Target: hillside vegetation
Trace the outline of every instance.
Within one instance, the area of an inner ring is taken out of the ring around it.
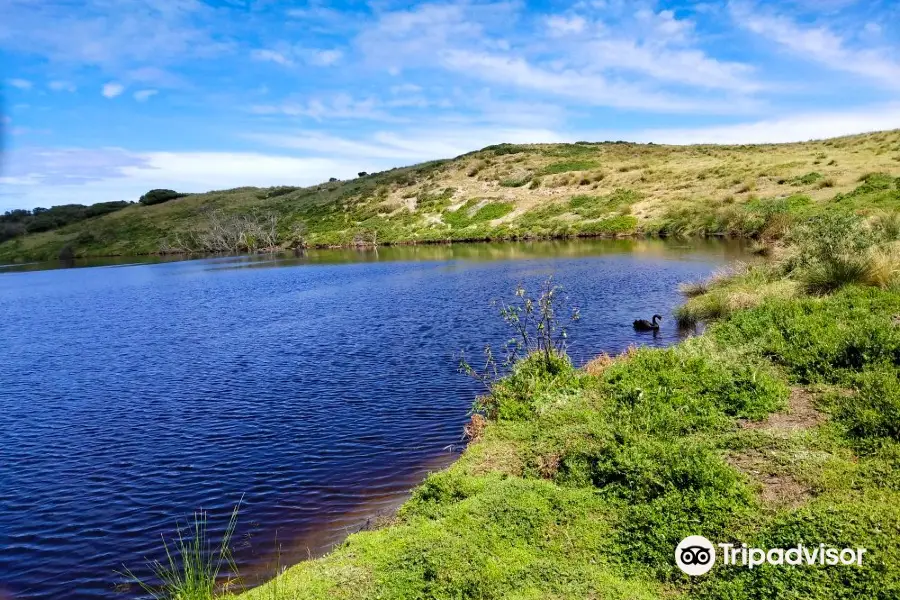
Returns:
[[[131,204],[113,213],[38,232],[30,231],[0,244],[0,261],[55,259],[62,253],[67,256],[125,255],[182,252],[251,251],[308,246],[327,246],[604,235],[723,235],[778,240],[796,219],[818,212],[847,208],[874,219],[900,205],[900,130],[793,144],[726,146],[670,146],[617,142],[494,146],[458,157],[309,187],[242,188],[175,197],[157,204]]]

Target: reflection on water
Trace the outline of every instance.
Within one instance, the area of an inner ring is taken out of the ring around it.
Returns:
[[[406,245],[365,248],[309,249],[270,254],[205,257],[188,257],[180,255],[124,257],[106,257],[9,265],[0,265],[0,273],[69,268],[100,267],[115,267],[174,262],[190,259],[219,262],[228,268],[247,267],[292,266],[311,264],[340,264],[366,262],[471,260],[482,261],[551,257],[576,257],[623,253],[636,253],[669,257],[699,253],[727,258],[746,258],[745,244],[736,240],[698,239],[669,240],[634,238],[618,239],[594,239],[515,242]]]
[[[160,555],[159,535],[201,506],[224,518],[243,494],[237,558],[244,572],[263,575],[273,565],[277,538],[283,565],[322,553],[377,513],[392,510],[429,469],[442,468],[458,454],[465,415],[479,387],[456,371],[459,350],[478,355],[485,343],[501,344],[509,335],[489,301],[508,297],[519,282],[533,288],[551,273],[566,288],[583,317],[572,333],[570,351],[578,364],[603,351],[617,353],[633,343],[663,346],[679,339],[670,311],[678,304],[677,283],[706,276],[724,262],[743,256],[738,246],[714,242],[673,243],[656,240],[598,240],[499,244],[467,244],[394,247],[371,250],[311,250],[299,256],[240,256],[176,262],[103,261],[108,268],[37,270],[38,265],[16,267],[0,274],[0,440],[0,590],[18,598],[117,598],[115,570]],[[658,335],[634,332],[631,322],[657,313],[666,317]]]

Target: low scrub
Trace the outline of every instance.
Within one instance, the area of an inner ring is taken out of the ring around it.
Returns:
[[[166,189],[153,189],[140,197],[139,202],[144,205],[150,205],[159,204],[187,196],[190,194],[175,192],[177,191]]]
[[[599,163],[594,160],[569,160],[549,164],[538,171],[540,175],[548,175],[564,173],[576,171],[587,171],[598,167]]]

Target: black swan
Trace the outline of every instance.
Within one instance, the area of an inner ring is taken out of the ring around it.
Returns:
[[[659,330],[660,326],[656,320],[662,320],[662,315],[654,314],[652,318],[652,322],[642,319],[635,320],[633,323],[634,330],[645,331],[652,331]]]

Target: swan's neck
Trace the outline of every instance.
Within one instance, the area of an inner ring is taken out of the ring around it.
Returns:
[[[658,324],[657,323],[658,316],[654,315],[652,318],[652,323],[654,326]]]

